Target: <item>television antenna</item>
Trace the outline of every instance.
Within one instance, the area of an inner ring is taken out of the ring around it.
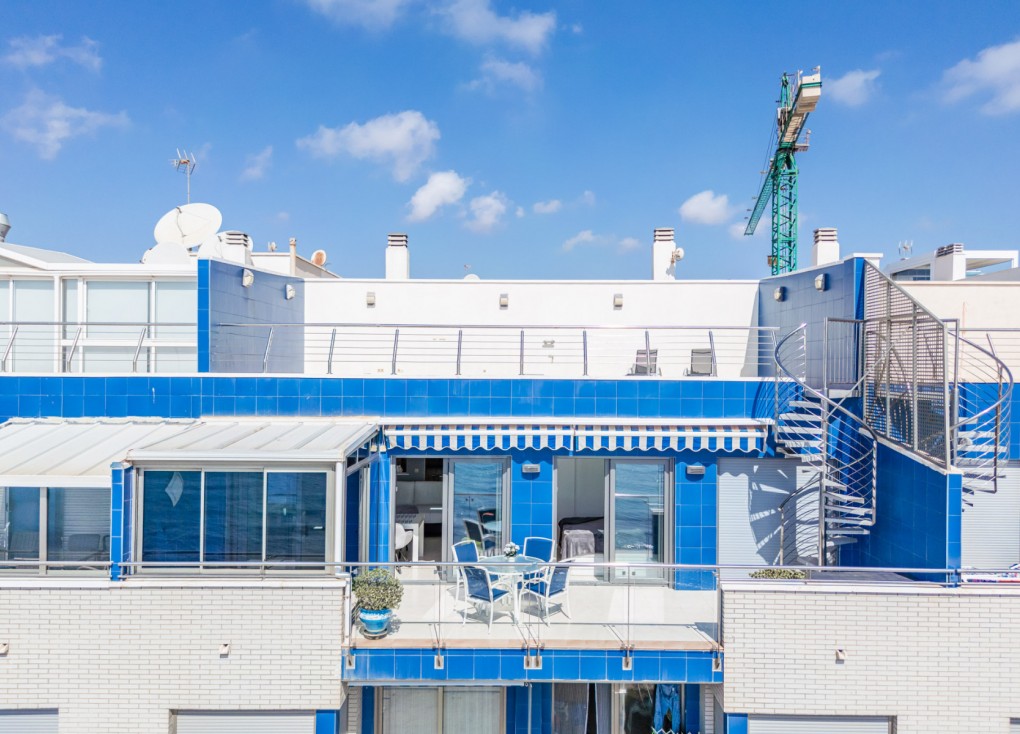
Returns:
[[[187,203],[190,204],[190,182],[191,176],[197,164],[197,160],[194,155],[185,150],[182,152],[178,147],[177,152],[177,158],[170,161],[177,171],[182,172],[186,175],[187,183]]]
[[[898,242],[898,253],[901,259],[907,259],[911,256],[913,248],[913,240],[907,240]]]

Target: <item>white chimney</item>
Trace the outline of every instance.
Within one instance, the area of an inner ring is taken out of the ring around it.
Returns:
[[[295,237],[289,237],[289,267],[290,275],[295,276],[297,275],[297,242]]]
[[[820,228],[814,230],[814,241],[812,253],[812,264],[815,266],[836,262],[840,260],[840,250],[836,228]]]
[[[6,214],[0,211],[0,243],[5,242],[7,233],[10,231],[11,227],[10,222]]]
[[[676,246],[674,228],[656,228],[654,232],[653,246],[652,281],[668,281],[675,280],[676,263],[683,258],[684,251]]]
[[[388,246],[386,251],[385,270],[385,276],[387,280],[406,280],[410,278],[409,271],[409,261],[408,238],[407,234],[391,233],[388,237]]]

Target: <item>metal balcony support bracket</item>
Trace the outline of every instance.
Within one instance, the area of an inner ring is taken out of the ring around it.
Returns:
[[[397,359],[400,329],[398,328],[394,330],[391,366],[391,375],[397,375]]]
[[[146,334],[147,326],[140,331],[132,361],[132,373],[137,373],[137,365],[139,357]],[[77,342],[77,338],[76,336],[75,342]]]
[[[626,671],[633,670],[633,660],[634,644],[621,645],[621,649],[623,653],[622,664],[622,669]]]
[[[331,375],[333,371],[333,361],[337,329],[333,327],[331,334],[328,357],[327,360],[327,374]]]
[[[463,337],[463,330],[459,328],[457,338],[456,365],[456,376],[460,376],[461,374],[462,351]]]
[[[68,354],[65,361],[65,372],[72,372],[71,368],[74,356],[82,331],[82,327],[79,326],[77,330]],[[137,360],[137,349],[132,366],[132,372],[136,371],[135,367]]]
[[[264,373],[268,372],[269,356],[272,343],[275,331],[275,327],[270,327],[270,329],[263,358],[263,367],[262,372]]]

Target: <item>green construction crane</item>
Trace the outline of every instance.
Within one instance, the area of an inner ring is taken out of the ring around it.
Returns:
[[[771,148],[771,160],[754,207],[748,221],[744,234],[753,235],[767,204],[772,201],[772,253],[769,259],[772,275],[795,271],[797,266],[798,171],[794,154],[807,150],[809,144],[798,142],[809,114],[815,109],[821,93],[821,72],[816,68],[814,74],[803,76],[798,72],[796,81],[792,81],[787,73],[783,73],[777,120],[775,146]]]

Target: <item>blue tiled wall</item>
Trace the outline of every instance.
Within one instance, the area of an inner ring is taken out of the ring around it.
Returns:
[[[760,282],[758,298],[759,325],[763,327],[778,327],[780,338],[803,323],[807,323],[808,376],[811,384],[821,384],[824,323],[827,317],[854,319],[863,317],[862,259],[856,258],[822,267],[766,278]],[[827,291],[817,291],[813,281],[821,274],[827,275]],[[786,289],[785,301],[774,300],[774,290],[781,286]],[[770,350],[766,350],[762,364],[769,365]]]
[[[360,473],[356,473],[346,477],[346,503],[344,509],[344,561],[356,561],[365,560],[359,558],[359,542],[360,508],[361,493],[360,488]]]
[[[392,493],[391,482],[392,467],[388,456],[383,452],[377,461],[373,462],[370,467],[369,556],[369,562],[386,562],[391,560],[391,497]]]
[[[335,711],[316,711],[315,716],[315,734],[339,734],[340,721],[339,712]]]
[[[118,462],[111,465],[111,516],[110,525],[111,529],[110,546],[111,567],[110,576],[112,580],[118,580],[124,572],[121,564],[124,559],[126,544],[125,532],[128,518],[125,514],[125,485],[124,481],[125,469],[124,465]]]
[[[712,455],[701,457],[696,453],[684,452],[675,464],[675,562],[683,564],[715,564],[717,560],[717,511],[718,505],[716,456]],[[676,574],[676,586],[682,589],[715,589],[714,573],[706,571],[681,571]],[[692,465],[705,467],[704,476],[688,475],[688,467]]]
[[[553,513],[554,490],[553,485],[553,455],[551,451],[511,451],[511,521],[512,525],[511,538],[517,545],[522,545],[525,538],[530,536],[550,538],[556,538]],[[535,464],[541,469],[538,474],[523,474],[522,469],[524,464]]]
[[[243,266],[214,260],[200,260],[198,274],[199,353],[200,371],[235,373],[258,372],[301,373],[304,365],[304,328],[278,328],[274,330],[267,371],[263,369],[263,359],[270,333],[268,328],[234,327],[220,327],[223,323],[246,324],[302,324],[304,320],[304,282],[302,278],[279,275],[249,268],[254,274],[254,283],[247,288],[242,285]],[[284,296],[287,284],[294,286],[295,297],[289,300]],[[202,347],[208,345],[205,360]],[[203,333],[209,334],[203,342]]]
[[[868,536],[863,536],[855,543],[841,547],[841,565],[853,566],[929,568],[945,568],[949,565],[958,565],[960,556],[960,522],[962,507],[959,475],[946,475],[885,444],[880,444],[878,450],[877,520]]]
[[[511,686],[506,689],[506,700],[507,734],[555,734],[552,730],[552,683],[535,683],[528,686]],[[528,721],[529,703],[529,689],[531,698],[530,702],[531,722]]]
[[[524,652],[521,648],[444,649],[444,668],[436,670],[434,666],[435,649],[429,648],[395,649],[362,647],[356,650],[354,670],[343,669],[343,679],[350,681],[553,681],[722,683],[723,670],[713,670],[713,653],[702,651],[662,650],[637,650],[633,652],[632,670],[623,669],[623,652],[618,649],[601,650],[547,649],[542,652],[543,667],[539,669],[524,668]]]
[[[685,708],[683,715],[685,726],[686,734],[700,734],[702,729],[701,712],[701,687],[697,684],[687,684],[685,687],[685,694],[684,698]]]
[[[724,734],[748,734],[748,714],[726,714],[725,721],[726,728]]]
[[[397,378],[369,379],[302,377],[181,377],[137,375],[109,377],[0,375],[0,417],[159,417],[196,418],[202,416],[356,416],[369,415],[423,417],[454,416],[652,418],[754,418],[758,402],[770,402],[771,381],[645,380],[590,381],[586,380],[420,380]],[[595,390],[595,400],[584,395]]]

